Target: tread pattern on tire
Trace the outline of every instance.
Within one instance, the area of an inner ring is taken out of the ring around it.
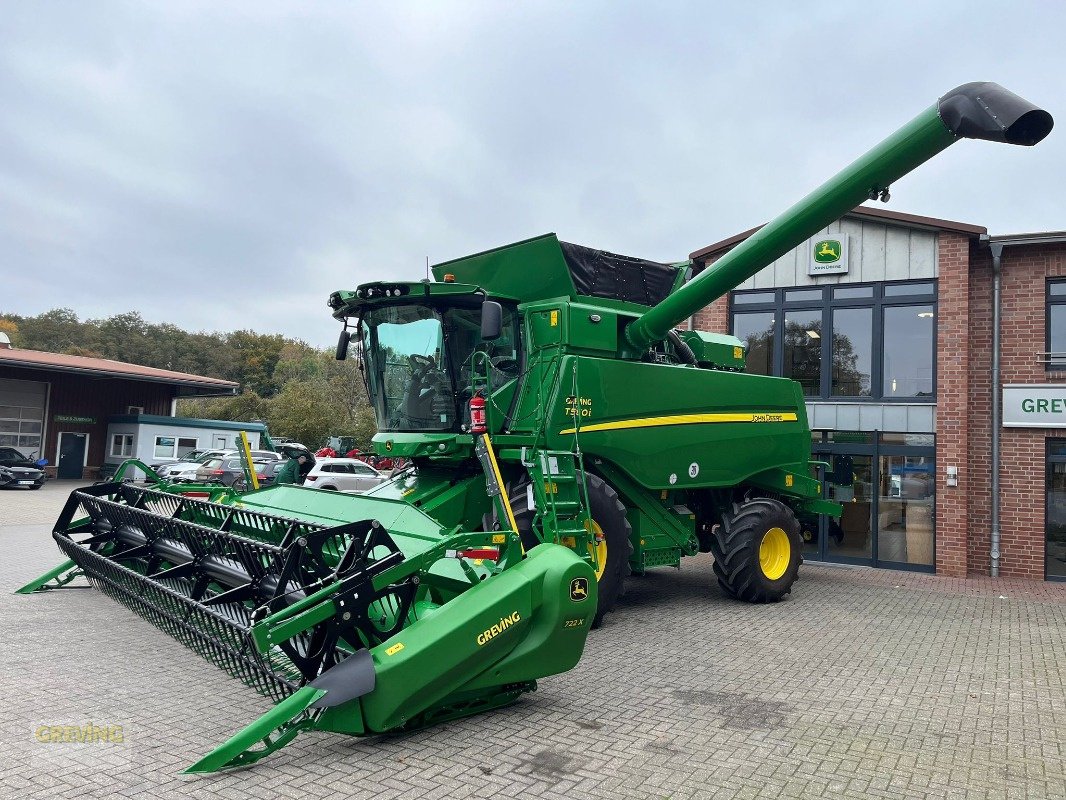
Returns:
[[[630,560],[633,552],[632,535],[632,528],[626,516],[626,510],[616,490],[596,475],[586,474],[591,506],[593,491],[602,492],[607,502],[611,503],[620,521],[619,526],[621,533],[616,533],[615,537],[611,537],[599,516],[593,516],[608,538],[608,563],[613,548],[617,548],[618,544],[610,539],[622,539],[625,544],[622,558],[617,561],[613,584],[609,584],[610,588],[609,595],[600,594],[597,611],[592,627],[596,628],[601,627],[604,615],[614,610],[619,599],[623,597],[626,589],[625,580],[631,573]],[[604,586],[605,572],[600,581],[600,587]]]
[[[731,512],[724,513],[720,530],[711,539],[711,551],[714,558],[713,570],[719,584],[728,595],[745,602],[758,603],[777,602],[790,593],[802,559],[801,554],[800,525],[792,510],[778,500],[767,498],[755,498],[742,504],[734,503]],[[759,549],[764,531],[773,526],[781,527],[788,535],[795,557],[782,577],[772,582],[763,575],[759,563]]]

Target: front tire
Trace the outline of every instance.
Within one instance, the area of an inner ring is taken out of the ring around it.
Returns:
[[[734,504],[731,511],[722,514],[722,523],[711,539],[711,550],[714,557],[713,570],[723,590],[733,598],[752,603],[767,603],[779,601],[790,592],[802,561],[801,550],[800,524],[791,509],[779,501],[768,498],[757,498],[741,504]]]

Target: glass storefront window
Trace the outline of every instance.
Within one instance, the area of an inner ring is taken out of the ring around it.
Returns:
[[[775,291],[768,291],[766,292],[760,292],[738,293],[733,298],[734,305],[768,303],[773,303],[775,299]]]
[[[785,292],[785,302],[816,301],[823,300],[823,289],[798,289],[796,290],[789,290]]]
[[[805,396],[829,399],[929,399],[935,398],[936,281],[911,281],[825,288],[789,288],[735,292],[731,296],[733,329],[741,339],[772,330],[773,334],[757,336],[749,363],[757,366],[754,372],[788,377],[801,382]],[[1066,302],[1049,294],[1049,349],[1066,349]],[[1049,284],[1051,293],[1059,284]],[[781,342],[772,340],[780,332]]]
[[[878,434],[848,431],[827,431],[824,443],[812,442],[813,459],[830,465],[821,469],[823,496],[841,503],[842,513],[839,519],[823,517],[815,537],[804,538],[804,552],[807,558],[870,564],[874,566],[931,571],[935,563],[935,435],[898,433]],[[1063,508],[1066,512],[1066,494],[1064,490]],[[1063,548],[1066,555],[1066,540],[1064,536]]]
[[[935,443],[935,435],[926,433],[880,433],[880,443],[884,445],[924,447],[933,447]]]
[[[832,379],[831,393],[834,396],[869,397],[871,392],[872,358],[873,335],[872,330],[872,308],[837,308],[832,311]]]
[[[837,287],[833,289],[833,299],[865,299],[873,297],[873,286],[860,286],[858,287]]]
[[[934,551],[933,528],[933,501],[935,493],[935,477],[932,457],[893,455],[880,457],[878,517],[878,560],[911,564],[932,565]]]
[[[800,383],[806,396],[820,396],[822,337],[822,313],[819,309],[809,311],[787,311],[785,315],[784,336],[784,366],[783,375]]]
[[[1048,357],[1048,365],[1059,367],[1066,366],[1066,343],[1066,304],[1057,303],[1048,305],[1048,331],[1047,336],[1049,353],[1059,354]],[[1052,284],[1053,287],[1066,286],[1066,284]]]
[[[766,312],[740,313],[734,315],[734,335],[746,345],[746,372],[754,374],[773,375],[774,328],[775,314],[771,311]]]
[[[930,295],[934,293],[935,289],[935,284],[931,282],[924,282],[920,283],[884,283],[883,290],[884,297],[898,297],[920,295]]]
[[[883,310],[883,382],[882,391],[884,397],[931,397],[933,393],[933,360],[936,324],[935,313],[932,305],[917,305],[913,306],[886,306]]]

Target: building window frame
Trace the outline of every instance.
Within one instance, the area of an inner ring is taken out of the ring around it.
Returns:
[[[730,293],[729,312],[729,333],[735,333],[737,314],[773,312],[774,316],[774,331],[771,375],[784,375],[784,325],[786,312],[821,310],[822,332],[821,374],[818,394],[804,397],[809,401],[828,401],[846,403],[935,403],[937,392],[937,332],[939,325],[938,279],[919,279],[907,281],[823,284],[818,286],[741,290]],[[884,308],[924,305],[932,306],[935,323],[932,344],[932,394],[903,397],[885,395],[883,383],[884,361]],[[835,309],[872,308],[870,395],[866,396],[832,395],[832,314]],[[834,289],[870,289],[868,297],[834,297]],[[820,290],[820,298],[787,300],[788,292]],[[768,299],[763,302],[743,302],[744,297],[761,295]],[[911,286],[916,288],[931,286],[932,291],[905,292]],[[902,293],[885,296],[885,286]]]
[[[930,444],[901,444],[885,440],[899,432],[885,431],[832,431],[812,430],[812,458],[830,460],[833,455],[859,455],[871,457],[871,481],[876,487],[881,481],[881,456],[928,457],[934,480],[934,491],[931,507],[931,540],[933,564],[926,564],[894,560],[882,557],[881,532],[877,523],[880,517],[882,498],[879,491],[871,494],[870,522],[871,554],[868,558],[829,553],[825,545],[827,530],[827,517],[819,517],[818,552],[806,551],[805,558],[826,563],[839,563],[915,572],[936,573],[937,526],[935,481],[937,460],[935,434],[926,434],[932,438]],[[860,443],[830,440],[830,434],[851,434],[863,433],[869,437],[868,441]],[[824,496],[828,496],[824,473],[819,472]]]
[[[176,458],[177,440],[176,436],[163,434],[155,436],[153,446],[153,458]],[[161,444],[161,440],[169,440],[169,444],[165,443]],[[169,448],[169,454],[165,450],[161,452],[161,448]]]
[[[117,433],[112,435],[110,450],[110,456],[128,458],[133,457],[134,439],[134,434],[128,433]]]
[[[1066,582],[1066,576],[1050,575],[1048,570],[1049,560],[1051,556],[1049,552],[1050,546],[1048,524],[1052,512],[1051,505],[1050,478],[1053,463],[1062,463],[1066,461],[1066,457],[1052,451],[1066,444],[1066,440],[1055,437],[1047,437],[1045,441],[1045,459],[1044,472],[1045,476],[1044,491],[1044,524],[1042,532],[1043,548],[1043,577],[1046,582]]]
[[[1066,290],[1060,295],[1053,294],[1052,286],[1066,286],[1066,278],[1048,278],[1045,283],[1045,351],[1043,358],[1045,371],[1058,372],[1066,370],[1066,356],[1055,359],[1052,353],[1052,308],[1058,306],[1066,306]]]

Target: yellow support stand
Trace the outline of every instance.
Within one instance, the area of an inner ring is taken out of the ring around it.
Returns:
[[[242,460],[246,476],[247,483],[251,486],[252,490],[258,490],[259,486],[258,479],[252,463],[252,458],[250,444],[246,432],[242,430],[240,434]]]

